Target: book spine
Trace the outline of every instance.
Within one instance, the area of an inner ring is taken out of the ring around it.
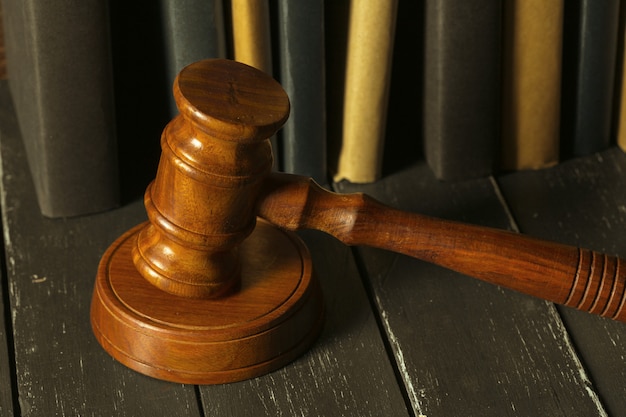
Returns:
[[[501,124],[501,32],[502,6],[499,1],[487,0],[426,0],[425,7],[424,132],[425,158],[438,179],[453,180],[490,175],[493,171]]]
[[[353,0],[350,5],[349,25],[344,96],[342,142],[334,171],[334,181],[346,180],[355,183],[369,183],[379,179],[382,171],[382,157],[387,116],[387,110],[397,8],[397,0],[380,0],[365,2]]]
[[[279,134],[282,141],[282,168],[287,172],[313,177],[320,184],[328,183],[326,164],[326,129],[324,37],[324,2],[320,0],[303,2],[295,2],[288,0],[279,0],[278,11],[279,79],[291,99],[291,110],[290,117]]]
[[[616,138],[616,145],[626,153],[626,7],[620,8],[620,18],[618,38],[618,64],[616,68],[620,78],[616,78],[617,83],[616,88],[617,93],[614,98],[615,113],[614,124],[614,130]]]
[[[557,163],[559,159],[561,92],[562,37],[563,17],[563,0],[506,0],[504,16],[503,81],[503,112],[501,158],[502,169],[507,170],[537,169],[551,166]]]
[[[271,28],[270,11],[269,2],[262,0],[231,0],[232,37],[233,41],[234,57],[236,61],[252,66],[268,74],[273,75]],[[273,168],[276,170],[280,169],[281,151],[275,134],[270,139],[272,146],[274,159]]]
[[[235,60],[254,67],[272,75],[273,73],[271,42],[270,11],[268,2],[263,0],[231,0],[231,7],[234,55]]]
[[[3,2],[9,83],[42,214],[49,217],[64,217],[81,215],[113,208],[119,204],[119,188],[109,31],[108,2],[93,0],[7,0]]]
[[[610,145],[614,80],[619,16],[619,0],[608,0],[600,2],[588,0],[572,0],[565,2],[563,60],[562,115],[561,120],[563,156],[580,156],[603,150]]]
[[[329,175],[336,173],[339,154],[341,153],[343,124],[343,108],[345,84],[345,75],[350,7],[350,0],[325,2],[324,9],[325,42],[326,78],[326,125],[327,147],[327,162]]]
[[[200,60],[210,58],[224,58],[226,54],[226,49],[223,8],[222,0],[188,0],[184,1],[170,0],[161,0],[161,20],[163,25],[164,49],[167,74],[167,85],[171,118],[178,113],[171,91],[175,77],[183,67]]]

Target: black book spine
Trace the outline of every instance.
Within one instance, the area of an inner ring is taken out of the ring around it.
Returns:
[[[326,137],[325,65],[324,42],[324,2],[320,0],[301,1],[279,0],[278,5],[278,30],[279,78],[281,83],[290,97],[291,105],[290,117],[280,133],[282,144],[282,167],[287,172],[310,176],[323,185],[327,182]]]
[[[119,205],[119,188],[109,31],[108,2],[99,0],[4,0],[3,6],[8,75],[10,87],[42,214],[49,217],[66,217],[102,211]]]
[[[501,121],[501,37],[502,3],[494,0],[426,0],[425,16],[424,121],[424,142],[426,159],[438,179],[453,180],[485,176],[492,173],[497,152]]]
[[[620,2],[616,0],[597,1],[587,0],[569,0],[565,2],[564,15],[563,65],[561,131],[561,148],[563,157],[580,156],[606,149],[610,143],[615,70],[617,47]]]
[[[164,48],[167,71],[167,89],[170,100],[169,104],[171,117],[178,113],[173,97],[171,93],[174,80],[180,70],[191,63],[208,58],[224,58],[226,54],[224,19],[222,0],[161,0],[161,17],[163,24]]]

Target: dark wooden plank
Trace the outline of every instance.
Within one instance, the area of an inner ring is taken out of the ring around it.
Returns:
[[[280,415],[327,416],[339,415],[346,416],[397,416],[408,415],[405,403],[399,389],[368,300],[357,272],[351,250],[333,239],[318,232],[308,232],[303,235],[312,255],[317,274],[322,284],[326,307],[325,327],[319,340],[308,353],[288,366],[267,376],[234,384],[202,388],[202,396],[206,414],[216,416],[259,415],[276,416]]]
[[[605,411],[578,359],[561,320],[552,304],[503,289],[403,256],[368,248],[360,248],[360,257],[383,323],[394,351],[399,371],[404,380],[416,414],[433,415],[518,416],[540,415],[561,416],[604,416]],[[455,183],[442,183],[435,181],[431,173],[423,164],[391,176],[379,183],[359,187],[340,184],[341,191],[364,191],[396,207],[425,214],[502,228],[510,227],[510,221],[490,180],[479,180]]]
[[[3,269],[0,272],[0,281],[2,284],[0,287],[0,416],[9,416],[13,415],[13,411],[14,399],[17,393],[14,393],[13,374],[13,359],[11,353],[12,346],[10,317],[5,316],[8,306],[5,302],[6,298],[5,289],[5,283],[6,277]]]
[[[0,141],[2,161],[2,209],[8,277],[13,324],[18,389],[21,414],[31,416],[102,416],[106,415],[125,416],[155,415],[200,416],[194,387],[167,383],[148,378],[127,369],[114,361],[99,346],[92,334],[89,322],[89,310],[96,269],[101,254],[115,237],[145,217],[141,202],[99,215],[67,219],[46,219],[40,215],[25,158],[6,83],[0,83]]]
[[[626,257],[626,157],[622,151],[615,148],[592,156],[568,161],[552,169],[534,172],[527,172],[504,176],[498,180],[521,231],[548,239],[602,251]],[[603,401],[611,414],[617,416],[626,415],[626,336],[626,325],[563,307],[560,310],[573,341]]]

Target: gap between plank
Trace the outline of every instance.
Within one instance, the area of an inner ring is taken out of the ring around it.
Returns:
[[[364,287],[374,317],[380,332],[384,348],[389,359],[401,393],[405,402],[405,406],[410,417],[423,417],[420,403],[410,378],[407,373],[402,352],[390,327],[386,318],[386,313],[379,304],[373,287],[367,275],[363,260],[358,251],[358,247],[350,247],[351,251],[353,255],[357,269]]]
[[[17,378],[17,373],[13,327],[11,300],[9,289],[9,277],[7,263],[6,249],[8,236],[5,232],[6,218],[5,212],[6,208],[6,197],[4,187],[4,177],[3,164],[0,156],[0,212],[2,221],[0,224],[0,229],[2,232],[2,239],[0,239],[0,275],[2,296],[4,320],[5,337],[9,367],[13,415],[17,417],[21,415],[21,408],[19,402],[19,392]]]
[[[198,407],[199,417],[206,417],[205,410],[203,402],[203,400],[200,388],[197,384],[194,387],[194,392],[196,399],[197,405]]]
[[[373,287],[367,276],[365,265],[360,255],[357,247],[351,246],[350,249],[360,278],[367,296],[371,311],[378,327],[386,354],[390,362],[392,368],[409,417],[423,417],[420,408],[419,402],[413,404],[412,398],[416,396],[409,391],[413,391],[410,379],[405,380],[404,375],[401,368],[406,368],[405,363],[399,363],[394,350],[395,345],[391,339],[395,338],[386,331],[385,321],[382,316],[384,314],[378,304]],[[335,183],[330,182],[327,188],[335,192],[339,192]],[[418,415],[414,414],[417,408]]]
[[[578,352],[578,350],[574,342],[569,336],[569,330],[555,304],[547,301],[545,302],[550,305],[550,311],[558,328],[560,334],[566,347],[570,353],[575,365],[578,369],[580,377],[590,398],[597,408],[599,414],[604,417],[608,417],[608,414],[599,394],[594,388],[594,384],[590,375]],[[499,184],[494,176],[489,177],[492,188],[504,211],[508,219],[511,230],[517,233],[521,233],[518,223],[513,215],[509,205],[502,192]]]

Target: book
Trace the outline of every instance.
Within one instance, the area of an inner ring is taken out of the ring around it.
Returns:
[[[344,180],[355,183],[367,183],[375,181],[380,178],[382,167],[384,139],[386,125],[390,78],[397,9],[397,0],[380,0],[365,2],[354,0],[350,3],[349,25],[347,47],[345,82],[343,101],[343,118],[341,143],[336,158],[332,164],[333,180],[337,182]]]
[[[626,153],[626,35],[626,27],[624,23],[626,22],[626,7],[620,8],[620,18],[618,38],[617,59],[616,71],[618,75],[616,78],[616,93],[614,97],[614,111],[613,130],[617,146]]]
[[[226,48],[223,7],[222,0],[188,0],[184,1],[170,0],[161,0],[161,20],[163,27],[164,49],[167,74],[167,91],[170,98],[169,102],[171,118],[178,113],[173,96],[171,92],[174,80],[180,70],[187,65],[200,60],[210,58],[224,58],[226,54]]]
[[[254,67],[271,75],[273,74],[271,39],[271,28],[269,2],[261,0],[231,0],[232,32],[234,55],[235,60]]]
[[[422,104],[423,86],[421,81],[423,77],[423,23],[415,24],[424,20],[424,2],[399,2],[398,5],[390,86],[383,160],[383,169],[381,177],[393,175],[415,164],[416,161],[423,161],[422,114]]]
[[[496,150],[499,143],[501,121],[501,57],[502,51],[501,38],[502,6],[500,2],[489,0],[425,0],[425,31],[423,129],[424,151],[426,160],[437,178],[443,180],[456,180],[491,175],[495,166]]]
[[[327,184],[326,137],[325,64],[324,35],[324,2],[320,0],[301,2],[295,2],[288,0],[279,0],[277,10],[279,72],[279,80],[290,98],[291,104],[290,118],[279,133],[281,145],[282,167],[284,171],[313,177],[319,184]]]
[[[5,45],[4,36],[4,29],[1,3],[0,6],[0,80],[4,80],[7,78],[6,63]]]
[[[112,73],[110,49],[108,2],[67,0],[4,0],[3,7],[6,50],[9,83],[41,211],[46,217],[65,217],[81,215],[110,209],[119,205],[119,188]]]
[[[561,89],[563,6],[563,0],[507,0],[504,4],[504,15],[503,80],[501,166],[503,170],[539,169],[555,165],[559,160]]]
[[[326,78],[326,126],[327,148],[327,166],[330,176],[336,172],[338,157],[340,153],[343,128],[343,111],[345,80],[346,57],[347,51],[350,8],[350,0],[339,0],[330,2],[325,2],[324,7],[325,43],[324,41],[326,68],[325,72]]]
[[[268,74],[273,76],[273,62],[271,28],[270,11],[269,2],[262,0],[231,0],[230,5],[232,32],[232,40],[235,60],[254,67]],[[274,160],[273,166],[275,170],[280,169],[281,154],[276,135],[269,138],[272,145]]]
[[[607,148],[610,144],[615,70],[619,16],[619,0],[608,0],[600,2],[585,0],[570,0],[565,3],[564,16],[563,66],[562,93],[561,136],[562,156],[565,158],[590,154]]]

